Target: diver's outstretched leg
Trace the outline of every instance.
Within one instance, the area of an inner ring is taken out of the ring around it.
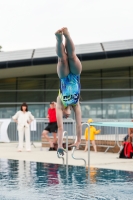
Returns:
[[[63,40],[63,33],[61,29],[59,30],[55,33],[57,42],[56,43],[56,51],[58,58],[57,71],[59,78],[63,78],[67,76],[69,73],[69,69],[68,60],[67,56],[65,52],[65,48],[62,42]]]
[[[63,34],[65,37],[65,46],[68,57],[69,65],[70,70],[72,73],[77,75],[81,73],[82,69],[82,66],[80,61],[76,55],[75,51],[75,47],[73,42],[71,38],[67,28],[65,27],[63,28],[62,29]]]
[[[76,133],[77,137],[75,143],[69,146],[74,147],[75,146],[78,150],[79,148],[79,146],[81,142],[82,129],[81,118],[81,110],[79,102],[74,106],[73,105],[73,109],[75,113],[76,127]]]

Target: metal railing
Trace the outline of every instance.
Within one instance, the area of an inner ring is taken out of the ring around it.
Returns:
[[[49,122],[47,118],[39,118],[37,119],[36,120],[36,129],[35,131],[31,131],[31,141],[36,142],[41,142],[41,138],[42,132],[48,124]],[[64,130],[66,130],[68,132],[68,136],[69,136],[73,139],[74,139],[75,131],[75,121],[71,118],[67,118],[69,119],[65,119],[63,120]],[[12,121],[9,125],[7,132],[8,132],[8,135],[10,142],[18,142],[18,138],[17,127],[16,123]],[[50,133],[49,136],[52,136],[52,133]]]
[[[121,143],[121,142],[128,132],[128,128],[126,127],[101,127],[97,125],[96,124],[96,129],[101,129],[101,133],[97,135],[96,136],[96,145],[102,147],[106,147],[105,153],[107,151],[108,151],[109,148],[114,148],[117,144],[120,149]],[[47,125],[48,123],[48,119],[46,118],[40,118],[36,119],[36,131],[31,131],[31,142],[41,142],[41,138],[42,132]],[[76,133],[75,124],[75,120],[71,119],[73,118],[63,119],[64,130],[68,133],[68,138],[73,140],[73,142],[75,141]],[[17,127],[15,122],[11,122],[9,125],[7,132],[8,132],[8,136],[11,142],[18,142],[18,138]],[[131,122],[131,119],[114,120],[112,119],[93,119],[95,123],[96,122],[107,122],[111,121],[114,122]],[[84,138],[85,126],[82,126],[82,141],[84,141]],[[87,122],[87,119],[82,119],[82,122],[85,123]],[[49,135],[52,136],[51,132]],[[83,143],[80,144],[84,145]]]
[[[121,147],[121,143],[124,139],[124,138],[128,133],[128,127],[110,127],[95,125],[95,127],[98,131],[99,128],[101,130],[100,134],[95,135],[96,140],[95,141],[97,146],[101,147],[105,147],[106,148],[105,152],[107,152],[110,148],[114,148],[116,146]],[[112,119],[93,119],[94,123],[97,122],[131,122],[131,119],[119,119],[121,120],[114,119],[116,120]],[[83,134],[85,131],[85,127],[83,127],[82,130]],[[88,119],[83,119],[82,122],[86,122],[87,120]],[[82,137],[84,138],[83,135]]]

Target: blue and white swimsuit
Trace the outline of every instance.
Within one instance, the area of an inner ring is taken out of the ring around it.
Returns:
[[[80,75],[76,75],[71,73],[69,74],[68,75],[68,76],[61,79],[60,80],[60,85],[59,96],[65,108],[66,107],[70,105],[76,105],[78,101],[80,93],[80,87],[81,89],[80,82]]]

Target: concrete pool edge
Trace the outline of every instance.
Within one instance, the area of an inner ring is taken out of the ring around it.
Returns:
[[[28,161],[38,162],[49,163],[62,164],[62,160],[58,158],[57,159],[57,155],[55,151],[48,151],[48,148],[44,148],[43,151],[40,151],[41,143],[35,143],[36,147],[37,148],[32,147],[32,151],[30,152],[25,152],[25,150],[22,152],[17,152],[16,143],[0,143],[0,158],[3,159],[23,160]],[[90,152],[90,166],[96,168],[112,169],[116,170],[133,171],[133,159],[118,159],[118,153],[109,153],[97,152],[99,153]],[[76,161],[72,159],[71,155],[71,151],[69,151],[68,158],[68,163],[69,165],[80,166],[84,166],[84,165],[83,161]],[[75,156],[77,157],[81,157],[87,160],[88,156],[87,152],[81,151],[82,150],[78,150],[75,152]]]

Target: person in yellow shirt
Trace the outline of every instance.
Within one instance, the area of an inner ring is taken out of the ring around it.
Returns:
[[[97,152],[97,150],[95,142],[95,134],[98,134],[102,131],[100,130],[95,130],[97,129],[93,126],[90,126],[90,140],[93,146],[95,152]],[[84,134],[86,142],[85,150],[84,151],[86,152],[88,148],[88,128],[85,129],[85,134]],[[88,122],[89,123],[93,122],[93,120],[91,119],[89,119]]]

